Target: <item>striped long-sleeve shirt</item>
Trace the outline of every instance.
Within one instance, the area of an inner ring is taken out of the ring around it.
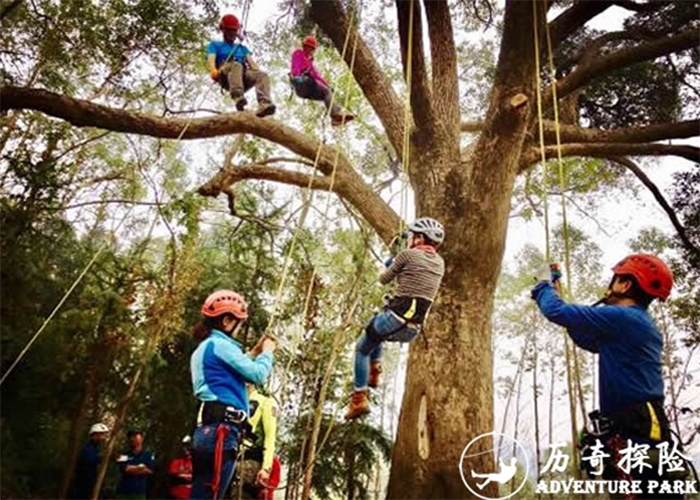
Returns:
[[[406,318],[419,323],[423,321],[425,314],[437,295],[444,273],[444,262],[441,256],[435,252],[417,248],[410,248],[402,251],[394,258],[392,263],[386,271],[379,278],[380,283],[385,285],[396,279],[398,285],[395,295],[389,306],[392,310]],[[409,299],[418,299],[415,304]]]

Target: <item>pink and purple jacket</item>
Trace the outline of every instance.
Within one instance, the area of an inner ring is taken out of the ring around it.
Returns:
[[[291,73],[293,77],[298,77],[307,74],[317,82],[325,87],[329,86],[325,80],[324,80],[315,68],[313,64],[313,58],[308,56],[303,49],[298,49],[292,53],[291,68]]]

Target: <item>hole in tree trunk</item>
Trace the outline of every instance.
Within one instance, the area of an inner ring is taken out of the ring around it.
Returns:
[[[427,460],[430,455],[429,430],[428,425],[427,398],[424,392],[421,397],[418,419],[418,449],[419,455],[423,460]]]

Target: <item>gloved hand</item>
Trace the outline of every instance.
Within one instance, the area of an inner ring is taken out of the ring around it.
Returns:
[[[553,263],[549,265],[551,278],[552,283],[557,283],[562,277],[562,273],[559,264],[555,263]]]
[[[401,251],[406,248],[408,237],[408,231],[402,231],[395,236],[392,240],[389,246],[391,252],[393,256],[397,255]]]
[[[220,72],[218,69],[214,69],[210,71],[210,77],[216,82],[218,82],[220,76]]]
[[[388,258],[384,261],[384,264],[387,269],[388,268],[392,265],[393,261],[393,256]]]
[[[546,281],[553,284],[561,279],[562,275],[560,268],[558,264],[554,263],[549,265],[543,265],[537,272],[534,278],[536,282]]]

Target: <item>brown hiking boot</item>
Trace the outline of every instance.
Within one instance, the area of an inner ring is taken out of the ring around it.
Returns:
[[[380,385],[381,379],[381,374],[383,370],[381,361],[373,361],[370,366],[370,370],[368,384],[369,388],[376,388]]]
[[[345,420],[348,421],[356,419],[370,413],[368,391],[366,390],[354,390],[351,401],[347,412],[345,416]]]
[[[235,102],[235,106],[238,111],[244,111],[247,104],[247,99],[243,96],[236,98]]]
[[[355,118],[353,114],[348,112],[341,112],[331,116],[331,126],[335,127],[343,125],[351,121]]]
[[[256,116],[260,117],[264,117],[275,114],[276,107],[273,103],[267,102],[263,103],[260,103],[256,111]]]

